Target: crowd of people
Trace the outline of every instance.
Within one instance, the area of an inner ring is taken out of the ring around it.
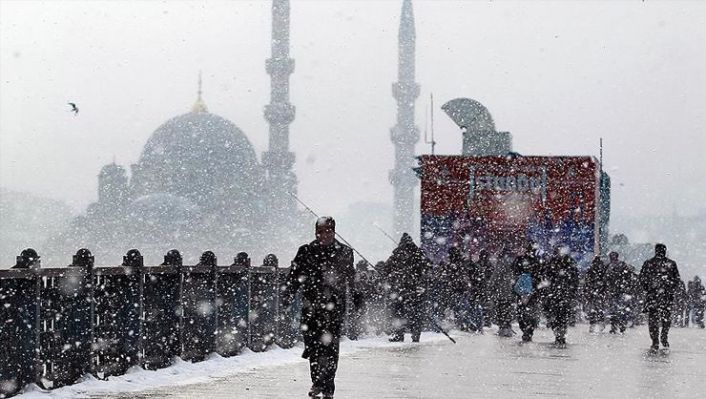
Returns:
[[[610,324],[610,333],[624,334],[628,327],[641,324],[646,313],[652,352],[669,349],[668,333],[672,323],[685,326],[691,321],[704,329],[705,291],[698,276],[685,285],[681,279],[676,263],[667,257],[666,245],[656,244],[654,257],[644,262],[640,271],[622,261],[618,252],[610,252],[607,262],[596,256],[587,272],[581,273],[570,253],[559,246],[549,254],[540,254],[532,243],[527,243],[522,253],[517,254],[507,247],[494,254],[482,249],[476,256],[453,247],[449,250],[448,261],[433,265],[408,234],[404,234],[389,258],[373,267],[362,260],[354,267],[353,249],[337,240],[333,217],[318,218],[315,227],[315,240],[299,248],[283,288],[282,307],[289,308],[301,290],[302,304],[300,328],[304,339],[304,357],[309,360],[312,384],[309,397],[333,398],[338,360],[340,337],[344,334],[354,340],[366,329],[374,333],[389,333],[391,342],[402,342],[409,331],[412,341],[418,342],[423,329],[441,331],[449,320],[459,329],[479,333],[496,323],[500,337],[513,337],[513,320],[519,324],[522,342],[532,342],[534,332],[542,320],[554,331],[556,347],[566,347],[567,328],[586,316],[592,333]]]
[[[640,271],[622,261],[618,252],[611,252],[605,260],[597,255],[586,272],[580,272],[572,255],[557,247],[551,254],[540,254],[535,246],[529,243],[519,255],[507,248],[494,253],[482,250],[475,256],[453,247],[449,250],[448,261],[435,265],[428,261],[409,235],[405,234],[388,260],[371,267],[362,260],[357,267],[358,285],[366,308],[351,325],[350,329],[359,330],[364,326],[390,333],[392,341],[404,341],[404,331],[410,332],[413,341],[418,340],[421,329],[439,330],[442,323],[451,320],[459,330],[481,333],[492,324],[498,325],[497,334],[503,337],[511,337],[518,333],[512,329],[513,321],[518,322],[523,343],[532,341],[533,333],[541,321],[554,331],[556,346],[565,347],[567,326],[586,319],[593,334],[608,328],[611,334],[624,334],[629,327],[648,323],[652,338],[652,349],[669,346],[667,337],[670,326],[686,327],[691,323],[703,328],[706,299],[704,287],[698,275],[686,284],[681,279],[676,264],[666,256],[666,247],[661,244],[656,245],[654,257],[646,261]]]

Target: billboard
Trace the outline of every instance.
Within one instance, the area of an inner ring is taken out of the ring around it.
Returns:
[[[418,172],[421,178],[421,236],[422,248],[428,257],[436,262],[445,261],[450,247],[455,246],[476,255],[482,248],[496,253],[505,246],[517,252],[529,241],[539,246],[540,251],[549,252],[556,247],[568,249],[581,266],[587,267],[598,248],[599,225],[598,220],[600,165],[594,157],[580,156],[442,156],[424,155],[419,158],[420,165]]]

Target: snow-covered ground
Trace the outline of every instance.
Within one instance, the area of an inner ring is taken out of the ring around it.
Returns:
[[[214,354],[206,361],[195,363],[187,362],[177,358],[175,364],[166,368],[154,371],[133,367],[126,375],[109,377],[107,381],[88,376],[80,383],[49,391],[44,390],[35,385],[28,387],[25,393],[15,397],[24,399],[37,398],[82,398],[122,393],[127,393],[126,397],[133,397],[130,393],[155,389],[211,382],[246,372],[274,366],[283,366],[298,363],[307,364],[305,359],[301,358],[303,344],[299,343],[295,348],[285,350],[275,346],[265,352],[256,353],[247,349],[238,356],[224,357]],[[354,341],[344,339],[341,344],[341,355],[346,356],[362,351],[402,345],[389,343],[385,337],[373,337]],[[424,342],[429,343],[448,339],[441,334],[425,334]]]
[[[524,398],[528,397],[615,398],[697,398],[706,396],[706,330],[694,328],[672,330],[670,337],[672,349],[668,355],[647,355],[649,337],[645,326],[631,329],[623,337],[606,333],[589,334],[585,324],[569,330],[567,350],[553,348],[551,330],[538,329],[533,343],[521,345],[517,337],[509,339],[498,338],[492,331],[482,335],[453,332],[459,343],[455,345],[439,334],[423,334],[421,344],[406,343],[390,344],[382,337],[343,342],[337,381],[337,399],[356,398]],[[19,398],[80,397],[121,399],[144,398],[280,398],[305,397],[310,384],[307,362],[300,358],[301,347],[289,350],[273,349],[265,353],[248,353],[231,358],[214,357],[207,361],[194,364],[181,362],[167,369],[156,371],[137,370],[125,376],[112,378],[108,381],[88,380],[76,385],[45,393],[35,389]]]

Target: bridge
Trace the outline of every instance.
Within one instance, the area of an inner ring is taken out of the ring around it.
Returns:
[[[218,265],[214,254],[206,251],[197,265],[185,266],[176,258],[167,256],[162,266],[144,266],[139,251],[127,252],[120,267],[94,267],[91,252],[80,250],[67,268],[0,269],[0,397],[39,398],[106,398],[110,399],[147,398],[278,398],[305,397],[310,385],[308,363],[302,358],[295,309],[290,312],[280,308],[279,288],[289,269],[278,267],[277,257],[269,255],[255,267],[245,253],[239,254],[231,265]],[[337,398],[385,398],[552,397],[681,398],[700,397],[706,393],[706,331],[696,328],[673,328],[671,336],[672,350],[670,354],[648,355],[649,337],[645,326],[630,328],[626,335],[590,334],[586,325],[578,324],[568,332],[568,349],[555,349],[551,331],[540,327],[532,343],[520,344],[518,338],[499,338],[492,327],[484,335],[451,331],[458,344],[454,344],[439,333],[424,332],[421,343],[388,343],[385,336],[363,335],[357,341],[344,339],[337,381]]]

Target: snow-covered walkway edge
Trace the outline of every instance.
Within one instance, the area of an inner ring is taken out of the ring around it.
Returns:
[[[107,380],[101,380],[89,375],[76,384],[52,390],[44,390],[33,384],[15,398],[27,399],[38,398],[84,398],[95,395],[114,393],[136,392],[169,386],[180,386],[206,382],[216,379],[251,371],[260,368],[306,362],[301,356],[304,344],[298,343],[294,348],[284,349],[274,346],[264,352],[255,353],[247,349],[237,356],[223,357],[214,353],[205,361],[194,363],[187,362],[177,358],[174,364],[166,368],[157,370],[145,370],[139,367],[132,367],[124,376],[110,376]],[[341,357],[365,350],[379,348],[412,345],[409,340],[404,343],[389,343],[386,336],[381,336],[351,341],[344,338],[341,343]],[[423,333],[420,344],[436,342],[448,339],[441,334]]]

